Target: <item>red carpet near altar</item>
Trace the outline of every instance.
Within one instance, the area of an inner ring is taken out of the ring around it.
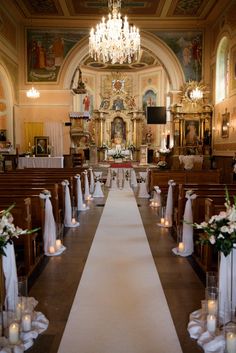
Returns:
[[[110,167],[113,168],[132,168],[132,163],[130,162],[126,162],[122,163],[122,162],[120,163],[110,163]]]

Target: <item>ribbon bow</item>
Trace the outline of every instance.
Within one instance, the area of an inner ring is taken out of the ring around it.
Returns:
[[[43,199],[48,199],[52,196],[51,195],[50,191],[45,189],[45,190],[42,191],[39,195],[40,198]]]
[[[173,181],[175,180],[169,180],[168,183],[168,185],[175,186],[177,184]]]
[[[69,185],[69,181],[68,180],[64,180],[64,182],[63,180],[61,184],[64,186],[68,186]]]

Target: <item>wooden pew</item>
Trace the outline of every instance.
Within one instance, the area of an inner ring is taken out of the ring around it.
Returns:
[[[14,242],[16,255],[18,274],[23,275],[30,276],[38,264],[41,260],[43,256],[42,247],[42,235],[41,237],[42,230],[40,230],[31,234],[23,234],[18,237],[20,238],[14,238]],[[31,230],[31,229],[35,228],[36,223],[32,222],[32,214],[34,218],[36,213],[34,209],[32,210],[32,198],[16,195],[12,195],[4,196],[0,195],[0,209],[7,209],[10,205],[14,203],[15,207],[10,211],[14,219],[13,224],[23,229]],[[34,200],[37,201],[37,214],[40,215],[40,202],[38,198]],[[40,224],[43,226],[43,224],[37,222],[37,226]]]
[[[199,183],[203,184],[216,183],[216,184],[220,183],[221,174],[220,170],[196,170],[192,171],[180,170],[169,170],[161,171],[157,169],[150,169],[150,189],[152,190],[154,186],[159,186],[159,187],[167,185],[169,180],[172,179],[178,184],[193,183]]]

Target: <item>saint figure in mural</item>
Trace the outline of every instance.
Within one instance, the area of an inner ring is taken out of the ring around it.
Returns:
[[[84,111],[87,112],[89,112],[90,108],[90,99],[88,95],[86,95],[83,100]]]

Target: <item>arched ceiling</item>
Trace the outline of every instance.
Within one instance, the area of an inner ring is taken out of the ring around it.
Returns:
[[[138,57],[137,61],[134,62],[130,64],[126,63],[121,65],[119,64],[114,64],[112,65],[108,63],[97,62],[88,55],[86,55],[86,56],[81,63],[84,66],[86,66],[93,69],[105,70],[112,71],[112,70],[119,71],[130,71],[130,70],[134,71],[149,67],[156,67],[160,65],[159,61],[158,60],[152,52],[151,54],[148,50],[144,49],[141,49],[139,57]]]

